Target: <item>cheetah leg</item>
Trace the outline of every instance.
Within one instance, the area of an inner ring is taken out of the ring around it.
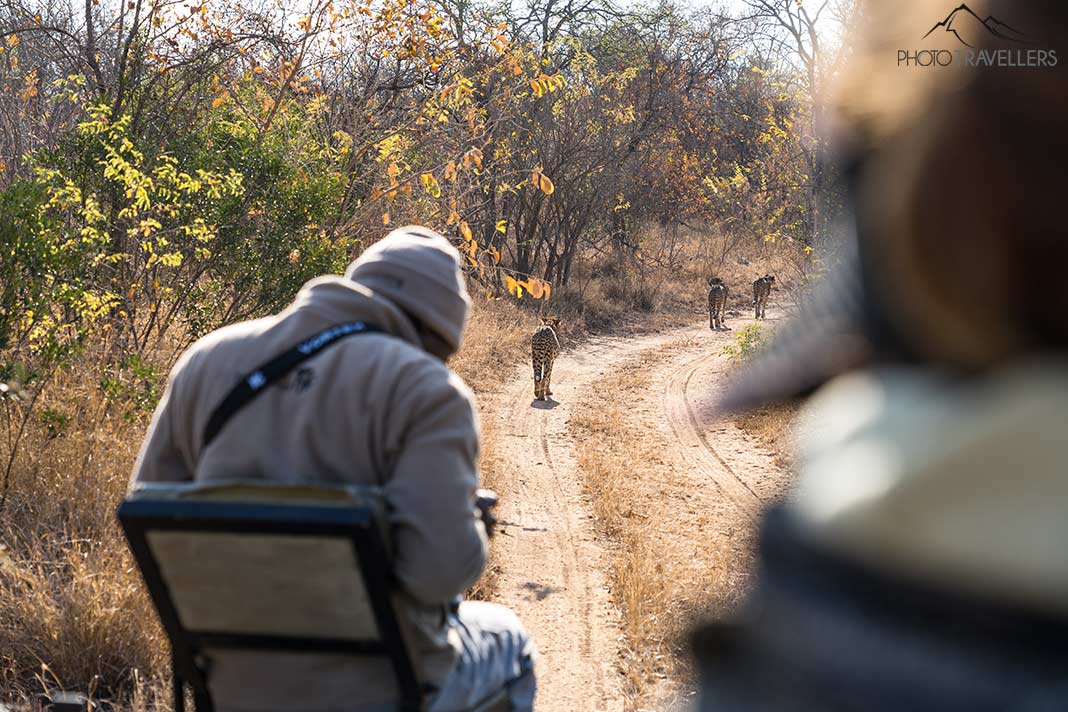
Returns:
[[[534,375],[533,373],[534,381],[534,399],[542,399],[542,392],[544,381],[540,378],[541,374],[541,366],[536,359],[534,360],[533,367]]]
[[[550,360],[547,365],[543,383],[545,396],[552,396],[551,385],[552,366],[553,362]]]

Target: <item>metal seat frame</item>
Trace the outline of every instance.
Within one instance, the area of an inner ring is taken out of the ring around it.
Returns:
[[[196,712],[215,712],[208,682],[205,652],[207,648],[345,654],[388,658],[399,688],[398,712],[421,712],[427,708],[427,688],[420,682],[391,597],[394,588],[387,550],[374,510],[367,505],[321,506],[302,504],[175,499],[132,498],[121,503],[117,515],[171,645],[174,704],[175,712],[184,712],[186,685],[190,688]],[[190,630],[184,626],[148,540],[149,532],[171,531],[347,538],[353,546],[353,563],[361,573],[378,629],[379,639],[371,640],[248,634],[217,631]],[[507,709],[507,695],[502,691],[477,706],[473,711]]]

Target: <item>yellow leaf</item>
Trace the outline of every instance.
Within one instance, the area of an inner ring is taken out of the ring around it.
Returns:
[[[495,226],[496,231],[503,234],[507,234],[507,224],[506,220],[498,220]]]
[[[441,191],[439,183],[431,173],[422,173],[421,178],[426,190],[433,197],[438,199],[441,195]]]
[[[463,165],[468,168],[473,164],[479,168],[482,168],[482,164],[483,154],[481,150],[477,148],[473,148],[466,152],[463,158]]]
[[[390,223],[390,216],[389,212],[386,212],[382,214],[382,224],[387,227]]]
[[[504,275],[505,285],[509,293],[520,299],[522,298],[522,290],[521,283],[508,275]]]
[[[461,233],[466,240],[472,240],[472,235],[471,229],[466,221],[461,221],[459,228]]]
[[[544,174],[540,174],[539,179],[539,188],[547,195],[552,195],[555,189],[554,185],[550,178]]]
[[[227,101],[227,96],[224,94],[217,96],[212,103],[212,108],[217,108],[223,104]]]

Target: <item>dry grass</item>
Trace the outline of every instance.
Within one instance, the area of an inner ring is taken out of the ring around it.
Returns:
[[[477,394],[491,392],[501,384],[501,374],[510,372],[511,368],[522,359],[529,357],[529,339],[537,317],[524,311],[514,301],[475,299],[468,328],[461,351],[450,361],[450,365]]]
[[[47,688],[91,689],[100,696],[132,703],[135,689],[142,704],[164,689],[165,643],[155,615],[114,519],[114,509],[124,493],[145,423],[130,420],[101,400],[94,370],[83,366],[61,375],[39,402],[40,410],[72,415],[66,426],[57,432],[38,420],[32,421],[15,467],[0,529],[4,549],[0,561],[0,700],[24,699]]]
[[[710,526],[704,512],[692,518],[678,506],[685,496],[674,462],[665,459],[663,445],[649,427],[629,415],[629,407],[649,385],[650,365],[669,357],[682,344],[671,344],[651,351],[591,386],[586,404],[573,418],[571,425],[581,433],[578,457],[600,527],[614,545],[612,579],[614,596],[620,608],[627,649],[623,667],[627,708],[632,711],[655,704],[678,692],[678,681],[688,675],[679,662],[682,637],[697,618],[727,610],[737,601],[745,582],[734,574],[739,567],[737,540],[724,544],[720,526]],[[743,553],[742,568],[749,557]]]
[[[735,424],[755,437],[776,454],[776,463],[785,470],[793,472],[794,460],[794,440],[792,435],[796,417],[800,408],[800,402],[789,402],[761,407],[734,417]]]

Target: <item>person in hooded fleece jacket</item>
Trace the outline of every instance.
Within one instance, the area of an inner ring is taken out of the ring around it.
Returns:
[[[422,679],[431,685],[431,709],[442,712],[466,708],[507,686],[514,711],[534,709],[533,643],[512,611],[487,602],[452,603],[478,579],[487,559],[486,530],[473,501],[478,483],[476,464],[480,438],[472,393],[445,362],[460,348],[470,309],[457,250],[442,236],[424,227],[398,228],[365,251],[341,276],[322,276],[307,283],[282,313],[221,328],[196,342],[176,363],[135,465],[133,483],[252,480],[293,484],[351,484],[380,486],[389,504],[395,575],[402,588],[402,615],[410,631]],[[388,663],[323,655],[220,651],[212,660],[209,684],[219,709],[290,707],[305,712],[387,708],[397,692]],[[320,352],[238,412],[205,448],[202,435],[212,412],[235,383],[269,359],[330,328],[360,320],[381,330],[343,339]]]

